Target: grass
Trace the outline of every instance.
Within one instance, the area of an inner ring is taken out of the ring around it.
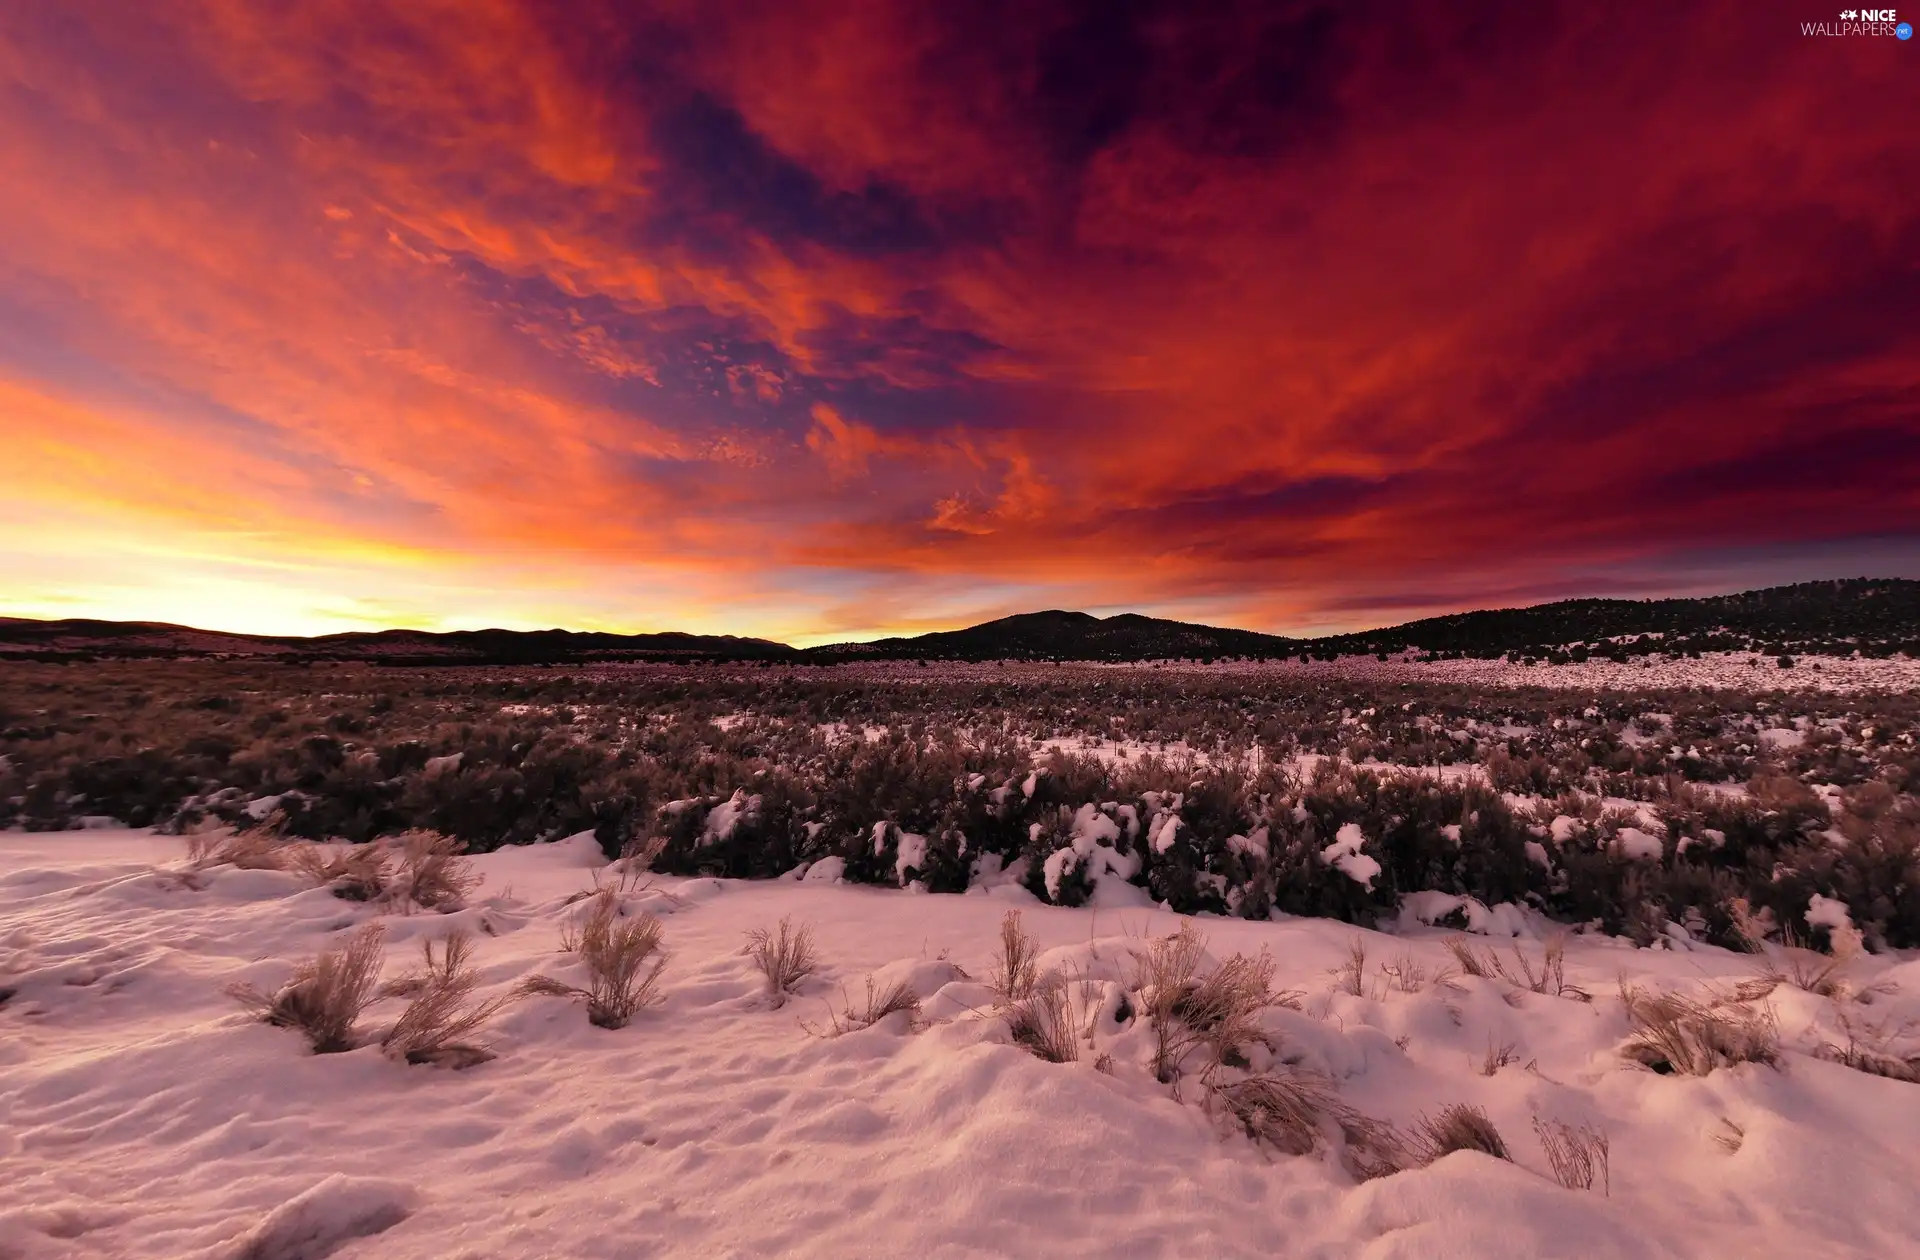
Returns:
[[[342,945],[298,964],[289,980],[270,996],[244,983],[231,986],[226,991],[272,1026],[295,1028],[306,1037],[315,1054],[338,1053],[353,1049],[358,1043],[357,1020],[378,995],[377,977],[382,963],[383,927],[369,923],[358,930]]]
[[[1535,993],[1585,1002],[1593,1000],[1586,989],[1567,983],[1565,976],[1565,938],[1557,933],[1545,942],[1542,955],[1537,965],[1518,942],[1512,946],[1512,967],[1492,948],[1477,949],[1463,936],[1448,937],[1444,943],[1463,973],[1473,977],[1498,980]]]
[[[493,1058],[492,1052],[475,1038],[475,1034],[513,999],[509,995],[475,1003],[470,999],[480,980],[471,960],[473,945],[471,936],[458,931],[443,938],[437,951],[432,940],[422,940],[422,966],[382,990],[386,994],[411,997],[408,1006],[381,1041],[386,1054],[413,1064],[469,1067]]]
[[[1845,1042],[1824,1041],[1813,1050],[1814,1057],[1866,1073],[1909,1083],[1920,1083],[1920,1042],[1914,1038],[1915,1021],[1889,1019],[1876,1024],[1841,1012],[1839,1021]]]
[[[828,1023],[824,1030],[803,1024],[807,1031],[823,1036],[836,1036],[870,1027],[892,1015],[904,1012],[909,1014],[909,1025],[918,1025],[922,1007],[918,994],[903,979],[884,988],[877,987],[873,975],[868,975],[865,980],[865,997],[862,1003],[857,1004],[842,991],[843,1007],[836,1013],[829,1004]]]
[[[588,986],[574,986],[548,976],[529,977],[522,991],[536,995],[569,997],[585,1002],[590,1023],[611,1030],[625,1027],[637,1013],[665,1000],[659,984],[668,959],[662,947],[664,928],[659,918],[649,914],[625,916],[619,898],[612,889],[603,889],[589,897],[589,909],[563,941],[569,950],[577,954],[589,972]]]
[[[1153,1060],[1154,1075],[1164,1084],[1177,1084],[1195,1050],[1204,1050],[1211,1063],[1232,1067],[1247,1067],[1246,1049],[1255,1044],[1272,1045],[1259,1020],[1260,1012],[1279,1005],[1298,1010],[1303,995],[1297,991],[1277,991],[1272,987],[1276,966],[1270,955],[1232,955],[1203,977],[1197,974],[1205,952],[1205,941],[1188,922],[1175,933],[1150,942],[1145,952],[1135,952],[1133,984],[1155,1037]]]
[[[1653,993],[1623,984],[1621,995],[1631,1032],[1621,1054],[1662,1074],[1706,1076],[1716,1069],[1747,1062],[1778,1066],[1780,1053],[1777,1022],[1771,1010],[1754,1011],[1737,1004],[1710,1005],[1674,993]]]
[[[395,857],[389,896],[403,907],[446,911],[459,908],[482,880],[462,855],[464,844],[439,832],[420,830],[407,833],[394,842]]]
[[[1543,1120],[1537,1116],[1533,1120],[1533,1126],[1554,1177],[1565,1188],[1591,1191],[1597,1176],[1601,1183],[1604,1196],[1610,1196],[1610,1142],[1603,1130],[1585,1125],[1575,1126],[1556,1120]]]
[[[286,868],[290,847],[282,842],[276,830],[267,826],[255,826],[224,836],[212,830],[188,834],[185,838],[189,868],[201,871],[222,864],[245,870],[278,870]]]
[[[1456,970],[1453,966],[1442,966],[1431,971],[1419,961],[1411,950],[1404,950],[1395,960],[1380,963],[1377,968],[1385,991],[1416,994],[1430,987],[1438,990],[1459,991],[1461,987],[1455,982]]]
[[[1039,981],[1037,941],[1023,931],[1020,911],[1010,909],[1003,918],[1000,930],[1000,943],[988,975],[988,983],[1003,1006],[1032,997]]]
[[[1005,1016],[1013,1041],[1039,1058],[1052,1063],[1075,1062],[1080,1058],[1080,1048],[1072,1013],[1071,991],[1067,981],[1056,975],[1050,975],[1034,986],[1033,992],[1007,1006]]]
[[[1435,1117],[1420,1115],[1413,1128],[1411,1150],[1417,1162],[1423,1165],[1432,1163],[1448,1154],[1464,1150],[1477,1151],[1511,1163],[1511,1156],[1501,1135],[1483,1110],[1466,1104],[1453,1104],[1443,1108]]]
[[[1403,1134],[1393,1125],[1364,1116],[1346,1107],[1334,1116],[1343,1137],[1341,1164],[1357,1181],[1366,1181],[1404,1171],[1413,1161],[1413,1155]]]
[[[1478,1070],[1481,1075],[1490,1077],[1496,1074],[1498,1070],[1517,1061],[1517,1047],[1510,1042],[1495,1046],[1490,1037],[1487,1049]]]
[[[1174,934],[1151,941],[1144,952],[1135,951],[1133,988],[1141,994],[1141,1006],[1155,1035],[1153,1066],[1155,1076],[1163,1085],[1176,1082],[1187,1052],[1197,1043],[1179,1017],[1178,1009],[1195,983],[1195,975],[1204,952],[1204,941],[1189,923],[1184,923]]]
[[[382,846],[371,844],[352,845],[303,843],[286,846],[286,868],[319,886],[330,888],[336,896],[349,900],[365,902],[377,900],[386,894],[390,882],[389,856]]]
[[[1349,942],[1346,962],[1329,972],[1335,977],[1335,990],[1358,997],[1364,996],[1367,953],[1365,942],[1360,936],[1354,936]]]
[[[1317,1074],[1299,1071],[1263,1072],[1208,1083],[1207,1107],[1216,1114],[1226,1116],[1255,1143],[1267,1145],[1285,1154],[1307,1155],[1319,1144],[1323,1121],[1342,1109],[1332,1082]]]
[[[783,1005],[788,997],[797,994],[800,986],[818,970],[819,962],[810,927],[803,924],[796,927],[789,916],[782,918],[775,929],[756,928],[748,932],[747,953],[766,979],[775,1008]]]

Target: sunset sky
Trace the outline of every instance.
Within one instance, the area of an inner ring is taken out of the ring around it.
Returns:
[[[803,643],[950,627],[1036,607],[1130,610],[1284,632],[1357,628],[1445,610],[1595,594],[1695,594],[1824,576],[1920,576],[1920,40],[1802,37],[1827,3],[1411,5],[713,2],[0,2],[0,615],[136,618],[266,632],[502,626],[749,633]]]

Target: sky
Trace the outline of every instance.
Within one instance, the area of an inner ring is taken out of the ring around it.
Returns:
[[[0,4],[0,616],[134,618],[265,633],[497,626],[754,634],[800,644],[942,629],[1039,607],[1127,610],[1289,633],[1358,629],[1436,612],[1589,595],[1695,595],[1823,576],[1920,576],[1920,41],[1800,33],[1836,15],[1813,1],[1678,5],[1060,2],[453,0]]]

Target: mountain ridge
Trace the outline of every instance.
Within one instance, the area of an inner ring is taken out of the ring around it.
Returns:
[[[521,665],[684,660],[816,664],[869,660],[1129,660],[1312,657],[1410,652],[1430,656],[1513,656],[1517,659],[1572,660],[1650,652],[1746,651],[1779,654],[1858,650],[1869,656],[1901,651],[1920,656],[1920,580],[1855,578],[1816,581],[1713,596],[1640,600],[1583,598],[1522,607],[1445,614],[1372,630],[1306,639],[1127,613],[1102,616],[1060,608],[1017,614],[954,630],[802,649],[760,638],[669,631],[634,635],[572,630],[349,631],[317,636],[254,635],[153,622],[0,617],[0,660],[255,658],[289,661],[359,661],[398,665]]]

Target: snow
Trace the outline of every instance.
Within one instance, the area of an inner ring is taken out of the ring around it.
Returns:
[[[1133,853],[1120,854],[1113,845],[1122,835],[1117,822],[1090,803],[1081,807],[1074,816],[1069,846],[1051,853],[1042,865],[1042,875],[1050,898],[1058,898],[1062,880],[1071,872],[1083,872],[1093,886],[1091,903],[1097,907],[1113,907],[1152,904],[1144,891],[1128,882],[1140,869],[1140,858]]]
[[[482,996],[506,994],[527,975],[565,971],[559,933],[604,865],[590,841],[513,848],[474,860],[486,883],[457,914],[386,915],[275,872],[218,868],[181,879],[182,839],[122,830],[0,835],[0,985],[17,991],[0,1010],[0,1252],[11,1260],[271,1256],[278,1260],[431,1260],[483,1256],[1372,1257],[1677,1257],[1779,1254],[1855,1258],[1911,1255],[1920,1199],[1920,1088],[1809,1057],[1846,1017],[1892,1028],[1920,1019],[1920,957],[1868,954],[1846,964],[1872,1005],[1842,1004],[1783,985],[1772,996],[1786,1055],[1781,1071],[1748,1064],[1700,1078],[1666,1077],[1623,1063],[1620,982],[1705,996],[1753,975],[1756,959],[1697,944],[1683,954],[1590,935],[1567,941],[1566,978],[1594,995],[1586,1004],[1466,976],[1409,994],[1369,980],[1364,996],[1336,991],[1329,977],[1357,939],[1375,962],[1406,956],[1433,974],[1449,962],[1445,930],[1411,923],[1391,937],[1327,920],[1195,920],[1212,959],[1266,952],[1305,1005],[1262,1017],[1283,1058],[1328,1074],[1344,1103],[1402,1127],[1455,1102],[1484,1108],[1517,1162],[1460,1152],[1425,1168],[1358,1185],[1331,1152],[1279,1156],[1206,1115],[1197,1086],[1176,1099],[1148,1070],[1149,1031],[1115,1018],[1134,952],[1181,921],[1150,905],[1113,912],[1021,905],[1046,967],[1081,978],[1074,1001],[1113,1068],[1043,1062],[1012,1044],[985,985],[1006,905],[997,895],[929,896],[833,883],[841,868],[823,860],[798,882],[660,878],[629,902],[662,914],[669,951],[664,1003],[617,1032],[592,1027],[573,1003],[527,998],[490,1027],[495,1060],[465,1071],[405,1066],[367,1048],[315,1057],[295,1033],[254,1022],[220,991],[232,981],[277,985],[295,964],[368,920],[388,925],[387,977],[411,966],[418,944],[458,925],[474,931]],[[770,1009],[743,935],[788,915],[813,927],[824,967],[783,1011]],[[1533,1117],[1601,1127],[1611,1139],[1610,1194],[1563,1189],[1548,1177]],[[921,995],[923,1026],[902,1015],[833,1039],[808,1034],[872,977]],[[1517,1061],[1482,1076],[1488,1045],[1511,1045]],[[1541,956],[1524,938],[1480,948]],[[363,1021],[376,1031],[396,1013],[388,1000]],[[1107,831],[1089,815],[1083,834],[1097,852]],[[1745,1134],[1735,1152],[1717,1142],[1730,1122]]]
[[[759,796],[749,797],[743,789],[736,789],[729,798],[709,811],[703,823],[699,844],[705,846],[730,840],[740,823],[754,814],[760,803]]]
[[[1337,830],[1335,841],[1321,852],[1322,860],[1340,870],[1355,882],[1370,890],[1374,879],[1380,875],[1382,868],[1377,860],[1361,851],[1364,837],[1358,824],[1346,823]]]
[[[819,859],[809,865],[801,879],[803,883],[817,883],[836,884],[844,881],[845,867],[846,863],[843,857],[835,855]]]
[[[1663,856],[1664,842],[1660,837],[1633,827],[1622,827],[1614,837],[1613,844],[1616,852],[1631,859],[1657,861]]]
[[[1459,914],[1465,918],[1468,932],[1492,937],[1532,939],[1544,935],[1535,928],[1535,917],[1513,903],[1500,903],[1490,907],[1475,898],[1448,894],[1433,890],[1424,890],[1403,895],[1400,900],[1398,923],[1401,930],[1422,926],[1440,925],[1451,915]]]
[[[1177,813],[1169,810],[1164,813],[1152,824],[1149,841],[1152,850],[1157,854],[1164,854],[1169,850],[1177,838],[1179,830],[1184,823]]]
[[[895,868],[896,882],[905,887],[909,881],[907,873],[909,869],[925,870],[928,839],[925,835],[902,832],[897,840]]]

